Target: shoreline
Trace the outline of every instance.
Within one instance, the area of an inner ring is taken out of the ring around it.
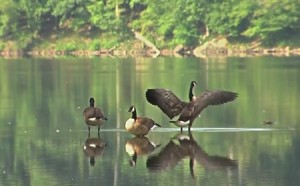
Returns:
[[[77,50],[68,52],[60,50],[46,50],[44,49],[25,52],[17,50],[4,50],[0,51],[0,58],[13,58],[32,57],[34,58],[43,57],[47,58],[64,57],[121,57],[119,58],[126,57],[171,57],[169,56],[178,57],[196,57],[200,58],[219,57],[246,57],[269,56],[276,56],[280,57],[289,56],[300,56],[300,48],[281,47],[275,48],[249,48],[241,47],[229,48],[225,47],[205,48],[198,47],[194,49],[183,49],[179,51],[172,49],[162,49],[158,55],[154,50],[150,49],[130,50],[119,49],[107,50]]]
[[[300,47],[291,47],[287,46],[283,47],[273,47],[267,48],[261,46],[260,42],[230,44],[226,38],[222,37],[212,39],[196,47],[189,47],[181,45],[177,45],[175,48],[169,49],[170,48],[160,49],[145,38],[136,33],[139,38],[126,45],[122,44],[113,47],[109,49],[89,50],[85,49],[63,50],[56,50],[54,46],[45,48],[36,46],[28,51],[9,49],[0,50],[0,58],[12,58],[31,57],[36,58],[41,57],[45,58],[66,57],[121,57],[153,57],[151,58],[160,57],[196,57],[200,58],[219,57],[245,57],[268,56],[300,56]]]

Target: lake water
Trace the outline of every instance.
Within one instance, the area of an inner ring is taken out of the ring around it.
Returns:
[[[0,60],[0,182],[3,186],[26,185],[108,185],[158,185],[162,186],[207,185],[300,185],[300,137],[299,133],[300,125],[300,57],[254,57],[252,58],[218,58],[212,59],[182,58],[130,58],[118,59],[106,58],[82,59],[78,58],[56,59],[22,59]],[[199,94],[206,89],[213,90],[220,89],[238,92],[239,96],[236,101],[219,106],[208,107],[194,123],[191,135],[185,131],[180,135],[179,128],[169,123],[169,119],[156,107],[148,103],[145,98],[146,88],[166,88],[171,90],[184,100],[188,100],[188,90],[191,79],[198,82],[195,92]],[[161,124],[162,128],[150,132],[147,138],[135,138],[124,130],[124,123],[132,115],[127,112],[130,105],[136,105],[138,115],[147,116]],[[83,109],[88,106],[88,99],[93,96],[97,106],[103,110],[109,120],[101,128],[100,136],[97,135],[97,128],[92,128],[90,138],[82,116]],[[102,147],[96,149],[90,148],[89,143],[98,143]],[[263,125],[263,121],[273,121],[274,125]],[[137,151],[136,162],[134,163],[133,151]]]

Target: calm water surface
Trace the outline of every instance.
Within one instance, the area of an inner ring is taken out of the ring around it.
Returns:
[[[194,58],[120,59],[34,59],[0,60],[0,185],[8,186],[21,185],[149,185],[265,185],[300,185],[300,116],[299,112],[300,88],[300,58],[294,57],[276,58],[268,57],[258,58],[235,58],[202,60]],[[188,88],[191,80],[196,80],[198,84],[195,90],[198,94],[206,89],[214,90],[219,89],[235,91],[239,93],[238,100],[221,106],[208,107],[194,123],[192,133],[179,134],[179,129],[169,123],[169,119],[157,108],[147,103],[144,95],[147,88],[167,88],[175,92],[178,97],[188,101]],[[136,105],[138,115],[149,116],[164,127],[154,131],[145,138],[136,138],[124,131],[124,122],[131,116],[127,111],[130,105]],[[103,127],[99,137],[94,127],[89,138],[86,126],[81,115],[91,96],[95,98],[97,106],[101,107],[109,119]],[[95,150],[89,148],[89,143],[99,143],[102,147]],[[267,119],[276,122],[271,127],[261,124]],[[137,153],[135,167],[133,155],[134,151]]]

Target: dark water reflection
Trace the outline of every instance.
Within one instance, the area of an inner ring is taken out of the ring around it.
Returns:
[[[148,157],[146,164],[147,168],[152,171],[160,171],[175,167],[182,160],[187,157],[190,159],[189,166],[191,175],[193,178],[195,177],[194,172],[194,161],[201,165],[207,169],[214,169],[233,168],[237,168],[237,162],[229,158],[224,157],[215,155],[211,156],[201,148],[197,142],[193,137],[192,133],[187,134],[179,133],[174,137],[172,137],[168,144],[156,155]]]
[[[299,175],[300,137],[298,130],[300,126],[299,104],[300,92],[300,58],[293,57],[281,58],[265,57],[261,58],[235,58],[203,60],[194,58],[122,59],[69,59],[47,60],[30,59],[18,60],[0,60],[0,142],[0,185],[300,185]],[[168,123],[168,118],[157,108],[147,103],[144,95],[146,88],[162,87],[170,89],[179,97],[188,99],[188,87],[191,80],[197,80],[196,93],[208,89],[221,89],[239,92],[239,98],[235,102],[220,106],[207,108],[199,119],[194,122],[192,136],[184,132],[184,137],[178,134],[179,129]],[[131,115],[126,111],[130,105],[136,105],[140,115],[144,115],[152,118],[163,126],[163,129],[152,131],[146,138],[138,139],[124,131],[124,123]],[[97,106],[101,107],[109,120],[101,127],[99,138],[95,127],[89,136],[82,117],[83,110],[88,104],[88,100],[91,96],[95,97]],[[275,121],[273,125],[262,125],[265,120]]]
[[[93,166],[95,165],[95,160],[98,155],[100,157],[102,155],[103,151],[107,145],[107,143],[99,137],[101,136],[99,134],[97,138],[91,138],[90,135],[89,135],[84,144],[83,149],[83,150],[86,155],[90,160],[90,165]]]

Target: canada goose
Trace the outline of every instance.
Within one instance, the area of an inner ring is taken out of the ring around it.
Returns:
[[[89,102],[90,104],[90,106],[86,108],[85,109],[83,112],[84,120],[88,127],[89,134],[90,132],[90,126],[98,126],[98,134],[100,130],[100,126],[105,122],[103,121],[108,119],[104,116],[104,115],[102,111],[97,107],[95,107],[95,102],[94,98],[90,98]]]
[[[127,120],[125,124],[125,127],[127,131],[137,136],[142,136],[147,135],[150,130],[156,127],[161,127],[161,126],[151,119],[146,117],[137,117],[137,115],[136,108],[133,106],[131,106],[128,111],[132,113],[132,117]]]
[[[86,156],[88,156],[90,160],[90,165],[93,166],[94,166],[95,162],[95,156],[101,156],[105,147],[108,145],[98,136],[98,138],[90,138],[90,135],[86,140],[84,145],[83,150]]]
[[[176,116],[180,117],[176,120],[171,122],[182,128],[183,127],[188,126],[189,131],[194,121],[205,108],[210,105],[218,105],[226,103],[232,101],[236,99],[238,95],[237,93],[221,90],[210,91],[206,90],[203,93],[196,97],[193,92],[194,87],[197,83],[193,80],[190,85],[189,92],[189,102],[181,101],[174,93],[169,90],[163,89],[148,89],[146,92],[146,97],[147,101],[153,105],[158,106],[171,120]]]
[[[140,156],[149,154],[155,150],[156,148],[160,146],[160,144],[157,145],[152,142],[146,137],[135,137],[128,140],[125,145],[125,148],[126,152],[133,158],[129,161],[130,165],[130,166],[135,167],[137,160],[137,156]]]

